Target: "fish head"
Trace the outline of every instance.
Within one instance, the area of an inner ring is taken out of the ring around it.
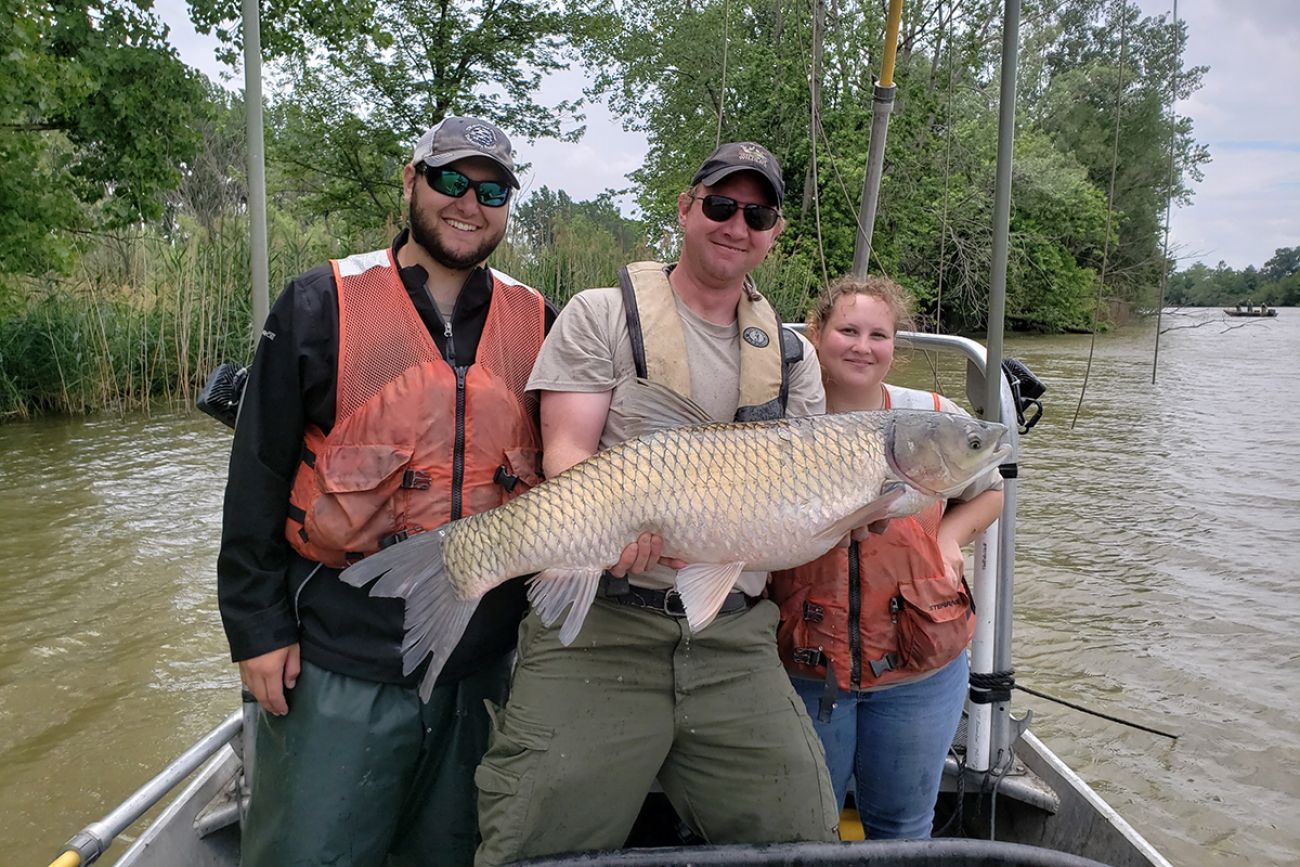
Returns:
[[[1011,451],[1011,446],[1003,443],[1008,428],[999,423],[985,421],[960,414],[918,410],[894,410],[886,453],[891,469],[902,479],[924,493],[938,497],[947,497],[958,493],[973,480],[1001,462]]]

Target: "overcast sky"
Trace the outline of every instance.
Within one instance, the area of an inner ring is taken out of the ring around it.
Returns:
[[[1172,242],[1184,266],[1198,259],[1212,265],[1221,260],[1236,268],[1263,264],[1277,248],[1300,245],[1300,5],[1293,0],[1178,0],[1179,17],[1189,25],[1184,64],[1209,66],[1202,89],[1177,109],[1193,118],[1197,140],[1208,145],[1212,156],[1191,206],[1175,210],[1172,220]],[[587,133],[578,144],[515,141],[519,159],[532,163],[532,170],[522,178],[525,191],[542,186],[564,190],[577,199],[588,199],[608,188],[620,189],[630,185],[625,176],[639,165],[647,147],[643,135],[625,132],[602,104],[587,107]],[[231,73],[214,60],[214,40],[196,35],[188,21],[184,0],[157,0],[155,10],[171,28],[171,37],[184,60],[215,79]],[[549,77],[541,94],[543,102],[578,96],[585,81],[580,70]],[[1172,0],[1137,0],[1145,15],[1171,12]],[[242,88],[241,77],[231,83]]]

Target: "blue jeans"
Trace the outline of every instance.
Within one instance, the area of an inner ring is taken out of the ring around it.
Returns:
[[[870,692],[839,692],[829,723],[818,721],[819,704],[825,685],[820,681],[792,678],[824,746],[834,794],[842,810],[851,775],[855,782],[855,800],[868,839],[914,839],[930,837],[944,762],[959,723],[967,690],[968,664],[965,653],[926,679]]]

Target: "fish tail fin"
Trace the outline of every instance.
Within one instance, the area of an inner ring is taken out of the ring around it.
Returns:
[[[441,529],[415,535],[355,564],[342,572],[340,578],[352,586],[360,587],[377,578],[370,590],[370,596],[401,599],[405,602],[404,635],[402,646],[403,674],[410,675],[428,657],[430,661],[420,685],[420,697],[427,702],[442,669],[462,637],[478,604],[479,599],[465,600],[459,596],[451,582],[442,557],[442,543],[447,530]]]
[[[572,570],[548,569],[538,574],[529,582],[528,597],[544,626],[550,627],[569,609],[560,633],[561,644],[568,646],[575,640],[596,595],[603,570]]]
[[[698,632],[708,626],[714,619],[732,590],[744,566],[742,562],[718,564],[690,564],[677,572],[676,589],[683,605],[691,631]]]

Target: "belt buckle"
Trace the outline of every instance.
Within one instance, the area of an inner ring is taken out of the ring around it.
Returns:
[[[679,593],[674,589],[670,589],[665,592],[663,603],[663,612],[667,615],[677,617],[683,617],[687,615]]]

